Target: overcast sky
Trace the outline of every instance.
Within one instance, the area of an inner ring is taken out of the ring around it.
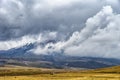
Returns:
[[[120,56],[120,7],[120,0],[0,0],[0,50],[7,50],[13,48],[20,47],[26,44],[33,43],[37,43],[35,48],[31,50],[33,53],[38,54],[59,53],[63,53],[67,55],[78,56],[102,57],[115,58],[119,58]],[[41,47],[40,43],[44,43],[46,41],[50,41],[48,40],[54,40],[55,42],[48,43],[43,47],[44,46]]]

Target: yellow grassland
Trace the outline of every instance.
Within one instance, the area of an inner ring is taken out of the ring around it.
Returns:
[[[79,70],[75,70],[59,69],[49,69],[37,68],[21,67],[17,66],[13,67],[11,66],[8,66],[4,67],[0,67],[0,80],[120,80],[120,66],[113,67],[100,69],[92,70],[83,71]]]

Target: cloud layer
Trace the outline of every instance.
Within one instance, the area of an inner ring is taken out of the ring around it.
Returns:
[[[120,1],[118,0],[87,0],[86,1],[80,0],[51,0],[53,1],[47,0],[0,0],[0,50],[7,50],[13,48],[20,47],[26,44],[33,43],[37,43],[36,48],[32,50],[31,51],[36,54],[60,53],[65,53],[66,55],[79,56],[104,57],[106,57],[119,58],[120,56],[119,52],[120,52],[120,22],[120,8],[119,10]],[[39,44],[46,42],[44,41],[54,40],[55,42],[56,43],[51,42],[46,44],[44,47]]]
[[[120,24],[119,22],[120,18],[120,14],[113,13],[113,11],[111,7],[109,6],[104,7],[99,13],[98,13],[94,16],[88,19],[86,23],[86,27],[80,32],[79,32],[71,37],[72,43],[77,44],[77,46],[73,46],[72,44],[72,46],[67,48],[65,52],[66,53],[72,55],[72,54],[77,55],[86,56],[90,55],[88,56],[99,57],[109,57],[120,58],[117,56],[120,56],[119,52],[120,50],[120,26],[119,28]],[[76,39],[74,38],[75,36],[76,38]]]
[[[35,49],[33,51],[38,54],[51,53],[60,53],[64,52],[67,55],[78,56],[82,56],[101,57],[105,57],[110,58],[108,57],[115,58],[119,58],[120,56],[119,51],[120,53],[120,26],[119,28],[120,24],[119,22],[120,18],[120,14],[113,13],[111,6],[104,6],[103,9],[94,16],[90,18],[86,21],[86,25],[82,30],[78,32],[78,31],[73,33],[71,37],[66,41],[55,43],[56,44],[50,43],[48,44],[43,48],[39,46]],[[49,48],[50,47],[52,48]]]
[[[82,29],[85,24],[86,19],[96,14],[103,6],[108,4],[112,6],[116,12],[120,12],[118,9],[119,9],[119,1],[117,0],[111,1],[113,0],[90,0],[92,1],[86,0],[87,1],[79,0],[51,0],[53,1],[47,0],[0,0],[0,40],[8,40],[17,38],[22,37],[26,35],[37,34],[42,33],[46,31],[50,31],[55,32],[57,31],[59,35],[61,35],[62,38],[67,38],[75,31]],[[64,36],[65,35],[67,36]]]

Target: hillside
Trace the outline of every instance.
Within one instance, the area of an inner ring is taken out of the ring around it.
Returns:
[[[91,72],[104,73],[119,73],[120,75],[120,66],[116,66],[112,67],[104,68],[93,70]]]

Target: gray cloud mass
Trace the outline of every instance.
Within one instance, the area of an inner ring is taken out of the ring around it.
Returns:
[[[39,45],[37,45],[35,49],[31,50],[33,53],[38,54],[42,54],[53,53],[53,52],[60,53],[62,49],[66,55],[73,55],[99,57],[109,57],[116,58],[120,57],[120,34],[119,36],[120,30],[120,22],[119,24],[120,18],[120,11],[119,7],[120,3],[120,0],[67,0],[51,0],[53,1],[47,0],[0,0],[0,50],[7,50],[13,48],[22,46],[28,43],[32,43],[36,42],[38,43],[43,42],[46,40],[55,40],[58,42],[54,43],[48,43],[44,48]],[[54,47],[50,49],[47,48],[50,46]]]

